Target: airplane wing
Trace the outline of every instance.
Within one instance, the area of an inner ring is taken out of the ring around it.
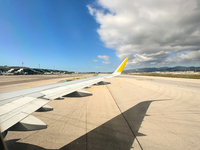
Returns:
[[[68,82],[60,83],[49,85],[37,87],[29,89],[22,90],[5,93],[0,94],[0,120],[1,132],[3,133],[9,131],[7,130],[12,130],[25,131],[42,129],[47,127],[47,125],[36,117],[29,115],[32,113],[38,110],[38,109],[49,110],[54,109],[46,105],[46,104],[52,100],[77,91],[94,84],[99,83],[104,81],[104,79],[113,77],[121,74],[125,65],[128,60],[128,58],[126,58],[116,70],[116,71],[111,74],[102,76],[93,77],[85,79]]]

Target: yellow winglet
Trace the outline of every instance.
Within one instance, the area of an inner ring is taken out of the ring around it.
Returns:
[[[123,70],[129,58],[126,58],[116,70],[113,74],[117,73],[121,73]]]

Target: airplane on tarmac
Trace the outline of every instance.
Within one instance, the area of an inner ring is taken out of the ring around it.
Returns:
[[[82,89],[91,85],[96,84],[103,84],[105,79],[113,77],[121,74],[129,58],[126,58],[116,70],[111,74],[101,76],[97,76],[85,79],[78,80],[71,82],[66,82],[37,87],[33,88],[10,92],[0,94],[0,123],[2,136],[5,137],[9,130],[14,131],[30,131],[44,129],[48,127],[44,122],[33,116],[30,114],[38,110],[43,111],[48,111],[54,109],[46,104],[52,100],[59,98],[65,95],[73,93],[77,93],[83,96],[87,95],[91,95],[91,93],[84,91],[79,91]]]

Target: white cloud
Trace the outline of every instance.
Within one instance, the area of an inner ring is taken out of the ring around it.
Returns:
[[[167,0],[153,0],[149,1],[145,0],[136,0],[132,1],[128,0],[97,0],[97,3],[93,4],[87,6],[90,13],[100,25],[96,32],[100,35],[100,38],[104,43],[106,47],[116,50],[116,54],[120,59],[124,59],[126,57],[130,57],[130,61],[129,64],[133,66],[146,65],[159,65],[173,63],[180,63],[186,61],[186,57],[191,59],[187,59],[187,63],[192,63],[193,61],[200,52],[200,4],[200,0],[175,0],[171,1]],[[172,53],[176,53],[177,59],[175,57],[171,57]],[[194,62],[200,63],[200,58]],[[183,52],[184,56],[178,56]],[[169,61],[171,59],[175,59],[177,60]]]
[[[171,58],[167,58],[166,61],[167,64],[171,64],[176,62],[184,64],[192,63],[195,64],[193,63],[198,63],[200,59],[200,50],[198,51],[189,51],[184,53],[180,52],[182,53],[177,53],[176,55]]]
[[[98,60],[94,59],[91,60],[94,62],[98,62]]]
[[[109,56],[103,55],[98,55],[98,58],[104,59],[105,61],[109,61]]]
[[[110,64],[110,62],[108,61],[102,61],[103,64]]]
[[[105,60],[101,62],[104,64],[109,64],[110,63],[109,58],[109,56],[103,55],[98,55],[98,58],[104,59]]]
[[[102,66],[96,66],[95,68],[99,69],[100,68],[106,68]]]

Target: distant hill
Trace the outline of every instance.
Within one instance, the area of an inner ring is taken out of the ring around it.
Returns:
[[[168,67],[152,68],[142,68],[134,69],[124,70],[125,73],[134,72],[153,72],[157,71],[164,72],[169,72],[184,71],[193,71],[200,72],[200,67],[193,67],[193,66],[191,67],[177,66],[175,67]]]

